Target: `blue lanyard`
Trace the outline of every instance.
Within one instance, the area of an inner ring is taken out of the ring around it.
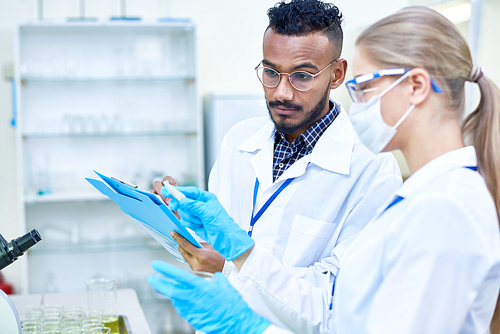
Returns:
[[[385,208],[384,212],[401,201],[405,198],[404,197],[398,196]]]
[[[254,217],[254,214],[255,208],[258,190],[259,186],[259,182],[257,178],[256,179],[254,188],[253,203],[252,216],[249,229],[248,234],[250,237],[252,236],[253,228],[255,224],[262,215],[276,198],[294,179],[294,178],[287,179],[278,189],[266,202],[263,206],[257,213]]]
[[[336,276],[335,274],[334,279],[332,286],[332,290],[331,297],[330,301],[329,310],[332,310],[333,306],[333,300],[335,285],[337,274]],[[337,273],[338,275],[338,272]]]

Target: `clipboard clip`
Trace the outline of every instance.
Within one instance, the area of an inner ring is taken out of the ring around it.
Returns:
[[[136,185],[126,182],[114,177],[109,177],[112,179],[126,185],[136,189],[140,188]]]

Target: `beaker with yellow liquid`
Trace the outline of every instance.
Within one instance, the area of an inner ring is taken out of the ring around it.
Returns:
[[[112,278],[95,278],[86,282],[87,286],[87,295],[89,311],[94,310],[102,311],[103,316],[102,321],[105,327],[111,328],[110,334],[120,334],[119,321],[119,317],[117,307],[117,280]]]
[[[103,316],[102,322],[104,326],[109,328],[111,329],[110,334],[118,334],[120,333],[119,318],[118,316]]]

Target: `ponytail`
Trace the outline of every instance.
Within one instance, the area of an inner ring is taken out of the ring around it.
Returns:
[[[485,76],[481,76],[477,82],[479,86],[481,94],[481,98],[478,106],[465,120],[463,126],[463,132],[466,137],[475,146],[478,162],[478,170],[483,177],[494,201],[497,211],[497,215],[500,219],[500,141],[500,91],[492,81]]]
[[[463,126],[463,132],[466,138],[475,146],[478,164],[478,170],[485,180],[488,189],[494,201],[497,212],[497,216],[500,222],[500,115],[500,92],[497,86],[489,79],[481,74],[476,80],[470,80],[478,83],[481,94],[479,105],[465,120]],[[499,296],[492,321],[490,327],[491,334],[500,334],[500,298]]]

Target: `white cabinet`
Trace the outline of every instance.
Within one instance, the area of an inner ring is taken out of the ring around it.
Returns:
[[[137,184],[142,189],[151,189],[152,181],[166,175],[174,175],[182,185],[204,186],[202,118],[197,79],[194,26],[188,22],[143,23],[118,21],[101,23],[34,23],[19,25],[15,39],[16,119],[19,171],[20,216],[25,230],[38,229],[43,240],[29,251],[25,267],[24,292],[37,293],[55,291],[60,292],[82,290],[87,279],[97,276],[115,276],[124,287],[136,288],[141,299],[151,303],[151,291],[146,282],[150,260],[161,259],[172,262],[176,261],[129,217],[86,182],[85,177],[96,177],[93,170]]]

